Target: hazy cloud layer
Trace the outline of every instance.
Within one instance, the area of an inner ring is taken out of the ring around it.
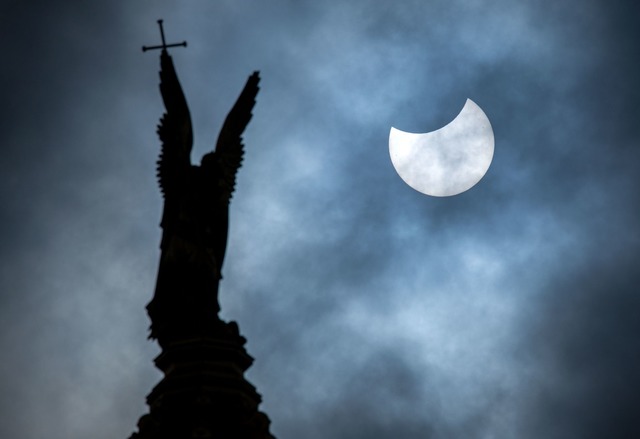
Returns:
[[[272,430],[278,438],[569,438],[638,437],[639,298],[637,261],[640,250],[638,148],[640,53],[637,4],[629,1],[509,2],[468,1],[280,2],[113,2],[99,6],[84,3],[8,2],[0,8],[0,39],[5,42],[0,111],[2,245],[0,249],[0,438],[128,437],[146,408],[144,398],[161,376],[151,362],[159,348],[146,340],[148,321],[143,309],[153,293],[159,250],[161,198],[153,175],[159,146],[154,129],[163,108],[157,87],[158,53],[142,53],[139,47],[159,41],[155,20],[163,16],[168,40],[190,42],[172,53],[191,108],[195,131],[194,162],[212,147],[221,123],[249,73],[261,69],[263,80],[254,118],[246,134],[247,153],[232,206],[232,225],[221,293],[223,318],[237,320],[256,361],[247,375],[264,396],[263,408],[272,419]],[[489,172],[475,188],[454,198],[428,198],[407,187],[396,174],[387,154],[389,127],[422,133],[443,127],[459,112],[468,97],[483,109],[493,125],[497,149]]]

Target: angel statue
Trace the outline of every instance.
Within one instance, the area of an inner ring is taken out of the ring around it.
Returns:
[[[232,109],[226,117],[217,141],[215,150],[204,155],[199,166],[191,164],[190,157],[193,140],[192,126],[188,106],[171,59],[163,40],[161,55],[160,90],[166,111],[160,120],[157,131],[162,144],[157,169],[157,174],[164,202],[161,226],[163,230],[161,245],[161,258],[154,297],[146,307],[152,322],[150,337],[163,341],[206,334],[219,319],[218,287],[227,243],[229,206],[235,184],[236,175],[243,158],[242,134],[250,120],[258,91],[259,73],[253,72]]]

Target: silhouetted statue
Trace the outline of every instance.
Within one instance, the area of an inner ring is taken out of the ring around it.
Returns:
[[[157,131],[162,143],[162,147],[157,169],[160,187],[164,197],[164,207],[161,224],[163,231],[161,246],[161,257],[155,293],[147,308],[152,321],[150,338],[156,338],[162,343],[165,335],[170,334],[172,338],[208,332],[207,328],[218,320],[218,286],[227,243],[229,205],[235,185],[236,174],[241,165],[243,154],[242,134],[250,120],[258,91],[259,75],[257,71],[252,74],[223,124],[214,151],[203,156],[200,166],[191,164],[190,157],[193,140],[190,113],[171,58],[163,46],[161,54],[160,89],[166,111],[162,117]]]
[[[146,398],[150,411],[138,420],[138,429],[129,439],[223,438],[274,439],[269,430],[270,420],[259,408],[261,397],[254,386],[245,379],[244,374],[254,360],[245,350],[246,339],[240,334],[237,322],[224,322],[219,318],[218,289],[227,241],[229,204],[234,189],[236,174],[241,164],[243,155],[242,133],[250,120],[258,91],[259,77],[257,71],[252,74],[223,124],[214,152],[205,155],[199,166],[191,165],[190,158],[193,137],[189,110],[167,48],[186,45],[186,43],[166,44],[161,20],[158,19],[163,45],[143,47],[143,51],[161,48],[160,90],[166,111],[160,121],[158,132],[162,145],[158,166],[158,178],[164,198],[164,207],[161,224],[163,231],[158,277],[154,297],[147,307],[151,322],[151,337],[157,339],[163,351],[153,361],[165,375]]]

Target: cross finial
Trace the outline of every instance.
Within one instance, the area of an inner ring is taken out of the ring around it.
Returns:
[[[162,41],[162,45],[152,46],[143,46],[141,51],[145,52],[148,50],[152,50],[159,49],[166,50],[167,48],[181,46],[186,47],[188,42],[184,41],[181,43],[166,44],[165,39],[163,27],[163,19],[156,20],[159,25],[161,36]]]

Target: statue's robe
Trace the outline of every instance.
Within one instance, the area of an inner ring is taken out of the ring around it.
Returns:
[[[193,139],[189,111],[170,56],[163,50],[161,57],[160,88],[166,110],[158,127],[158,133],[163,145],[158,164],[158,178],[165,201],[161,226],[163,231],[159,269],[154,297],[147,307],[152,322],[150,336],[162,342],[172,339],[204,335],[215,326],[219,319],[218,289],[226,247],[229,221],[229,205],[235,184],[235,177],[243,156],[242,134],[250,119],[258,89],[259,78],[257,72],[251,75],[237,101],[225,120],[214,151],[205,155],[200,166],[190,164],[190,155]]]

